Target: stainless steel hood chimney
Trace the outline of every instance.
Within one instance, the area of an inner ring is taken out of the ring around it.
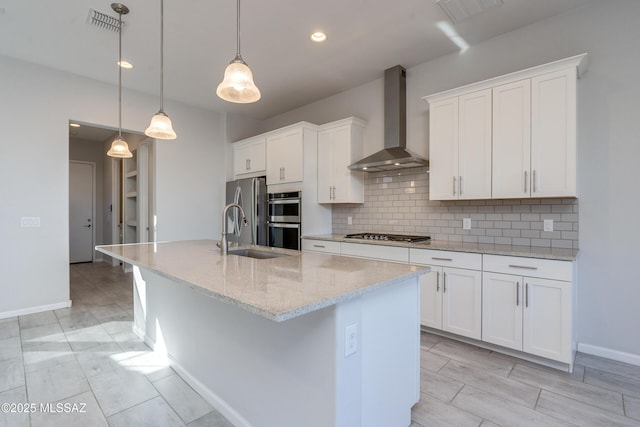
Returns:
[[[428,161],[406,149],[406,71],[404,67],[398,65],[389,69],[385,70],[384,83],[384,149],[348,166],[352,170],[363,170],[369,172],[425,166],[428,166]]]

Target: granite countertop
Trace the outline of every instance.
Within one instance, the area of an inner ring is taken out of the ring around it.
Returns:
[[[98,246],[96,250],[138,267],[149,270],[171,280],[181,283],[207,296],[231,303],[246,310],[277,322],[284,321],[338,303],[427,272],[428,268],[332,255],[295,251],[250,245],[244,247],[285,254],[281,257],[266,259],[257,259],[230,254],[222,256],[215,240],[185,241]]]
[[[359,239],[347,238],[343,235],[331,234],[325,235],[303,236],[303,239],[309,239],[364,244],[370,244],[414,248],[463,252],[536,258],[569,261],[576,261],[578,254],[578,249],[549,248],[541,247],[506,245],[454,242],[433,240],[413,243],[384,241],[376,241]]]

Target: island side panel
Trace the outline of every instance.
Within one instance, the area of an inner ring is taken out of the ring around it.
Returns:
[[[336,344],[335,305],[285,322],[274,322],[199,293],[185,285],[174,282],[147,270],[141,268],[137,280],[144,280],[146,297],[136,315],[144,315],[145,340],[161,350],[164,346],[178,373],[236,426],[328,426],[336,424]],[[140,324],[142,319],[136,319],[136,324]]]

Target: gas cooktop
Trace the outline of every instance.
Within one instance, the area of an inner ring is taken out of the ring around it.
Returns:
[[[393,234],[379,233],[356,233],[354,234],[349,234],[345,235],[345,238],[362,239],[366,240],[389,241],[397,241],[410,242],[408,243],[430,240],[430,236],[404,235]]]

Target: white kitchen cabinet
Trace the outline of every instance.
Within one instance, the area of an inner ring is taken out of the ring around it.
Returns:
[[[482,337],[483,341],[569,364],[572,362],[572,275],[573,267],[571,262],[490,255],[484,255]]]
[[[586,53],[572,57],[432,95],[424,98],[430,105],[430,200],[577,197],[576,176],[576,79],[586,68]]]
[[[365,121],[352,117],[320,126],[318,130],[318,203],[364,203],[364,172],[347,169],[349,165],[363,157],[364,130],[366,125]]]
[[[234,175],[236,179],[255,176],[264,175],[266,170],[266,137],[262,135],[257,136],[233,143],[234,161]]]
[[[341,251],[341,243],[334,241],[311,239],[302,239],[302,251],[309,251],[325,253],[340,255]]]
[[[385,261],[405,263],[409,263],[409,248],[397,246],[389,246],[373,244],[366,244],[343,242],[341,244],[341,255],[372,259],[376,259]]]
[[[467,253],[418,249],[410,248],[410,263],[431,266],[431,272],[421,276],[421,324],[426,326],[475,339],[481,339],[482,316],[482,255]]]
[[[575,69],[567,69],[531,78],[531,92],[532,96],[531,109],[531,197],[577,197],[576,174],[577,151],[576,144],[576,74]]]
[[[295,125],[267,134],[266,139],[267,167],[267,185],[280,184],[303,181],[304,144],[305,130],[304,126],[299,125]]]

